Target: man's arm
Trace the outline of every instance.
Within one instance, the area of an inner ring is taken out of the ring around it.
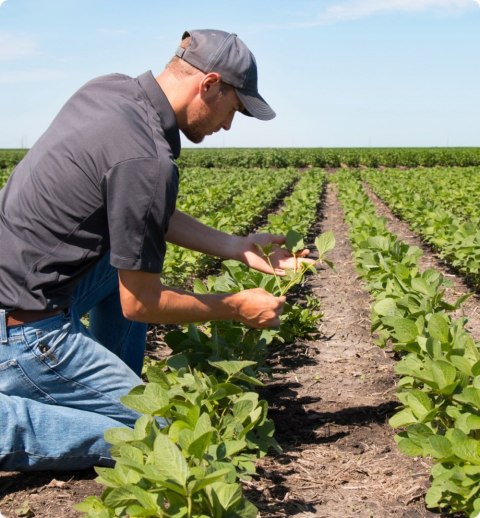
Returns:
[[[194,218],[176,209],[170,220],[168,232],[166,237],[169,242],[190,249],[214,256],[229,259],[233,259],[243,262],[250,267],[265,273],[273,273],[271,267],[265,259],[259,247],[263,247],[272,244],[272,253],[269,258],[277,275],[284,275],[286,269],[296,269],[298,260],[314,263],[305,257],[309,254],[309,250],[305,250],[295,258],[286,249],[279,247],[284,241],[284,236],[269,234],[250,234],[244,237],[230,235],[203,224]]]
[[[285,297],[276,297],[259,288],[248,290],[233,294],[212,294],[202,295],[164,286],[161,282],[158,274],[137,271],[119,270],[119,278],[120,296],[123,314],[127,319],[137,321],[149,323],[190,323],[217,320],[236,320],[254,328],[277,327],[280,323],[279,319],[285,302]]]
[[[241,248],[242,237],[230,235],[206,225],[189,215],[177,209],[176,209],[170,219],[168,232],[166,238],[169,242],[183,247],[217,257],[242,260],[240,257],[232,257],[232,253],[237,253]]]

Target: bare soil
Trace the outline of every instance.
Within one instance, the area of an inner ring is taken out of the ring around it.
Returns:
[[[258,462],[259,477],[245,485],[247,497],[256,504],[263,518],[298,517],[419,518],[441,516],[426,509],[423,498],[428,485],[429,464],[425,459],[404,457],[397,449],[393,439],[394,433],[387,422],[397,406],[395,391],[394,356],[390,351],[380,349],[373,344],[370,332],[370,300],[357,277],[342,213],[335,196],[334,187],[330,184],[315,233],[329,229],[334,231],[337,243],[331,258],[337,270],[322,269],[308,284],[308,288],[321,300],[324,315],[318,339],[275,348],[270,356],[273,375],[262,391],[262,397],[269,401],[270,415],[276,426],[276,437],[283,449],[282,454],[273,454]],[[81,515],[72,509],[73,504],[92,494],[99,495],[103,489],[94,482],[94,470],[80,472],[0,473],[0,517],[76,517]],[[374,201],[389,221],[392,231],[408,242],[423,245],[373,194]],[[441,269],[454,280],[453,297],[468,291],[467,287],[425,248],[424,265]],[[471,297],[463,311],[470,317],[469,326],[477,340],[480,328],[479,297]],[[162,346],[153,333],[150,348]],[[155,350],[153,355],[161,355],[165,351]]]

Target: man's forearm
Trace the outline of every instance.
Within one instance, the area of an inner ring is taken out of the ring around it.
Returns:
[[[260,288],[253,289],[231,294],[196,294],[162,285],[158,275],[142,272],[123,270],[119,270],[119,278],[120,298],[123,312],[125,317],[131,320],[149,323],[190,323],[214,320],[236,320],[244,323],[252,327],[270,327],[279,325],[279,318],[285,301],[285,297],[275,297]]]
[[[217,257],[242,260],[240,253],[242,247],[240,241],[244,238],[234,236],[205,225],[182,211],[176,210],[170,220],[167,236],[167,240],[172,243],[186,248]]]
[[[146,297],[133,303],[124,305],[127,311],[126,317],[133,320],[149,323],[178,324],[200,322],[212,320],[226,320],[239,318],[231,295],[200,295],[172,288],[164,287],[155,299]]]

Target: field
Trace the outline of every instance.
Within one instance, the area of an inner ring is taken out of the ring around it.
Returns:
[[[89,516],[254,516],[271,517],[389,517],[480,516],[480,202],[480,148],[434,148],[430,149],[319,149],[185,150],[179,163],[181,180],[179,206],[210,225],[239,234],[265,230],[289,234],[289,246],[295,251],[303,240],[319,261],[315,271],[300,272],[288,280],[250,274],[235,263],[222,263],[173,247],[168,250],[163,280],[200,291],[226,291],[261,285],[274,293],[287,292],[289,305],[279,330],[264,334],[227,323],[185,329],[150,327],[146,369],[147,388],[130,396],[124,402],[146,414],[134,435],[110,435],[117,461],[115,469],[100,472],[103,486],[94,481],[97,472],[0,473],[0,513],[7,518],[19,516],[51,517],[84,515],[72,506],[81,502]],[[23,155],[22,150],[0,150],[0,186]],[[168,433],[154,430],[152,414],[173,420]],[[154,455],[161,444],[163,458]]]

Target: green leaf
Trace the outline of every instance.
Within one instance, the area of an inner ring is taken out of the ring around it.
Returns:
[[[236,454],[246,448],[247,444],[246,444],[245,440],[228,440],[230,441],[225,441],[225,455],[226,457],[230,457]]]
[[[373,309],[378,315],[383,316],[395,316],[397,310],[397,306],[395,300],[391,298],[386,298],[374,304]]]
[[[156,470],[167,479],[170,479],[177,483],[182,487],[185,488],[188,474],[188,467],[185,459],[178,448],[169,437],[163,434],[159,434],[155,440],[154,447],[154,457]]]
[[[241,422],[242,422],[247,418],[254,408],[255,403],[250,400],[240,400],[234,404],[232,411],[234,416]]]
[[[414,457],[419,456],[423,454],[423,448],[407,438],[401,438],[398,443],[398,447],[403,454]]]
[[[95,467],[95,470],[98,475],[96,481],[108,487],[115,488],[123,485],[127,482],[121,469],[115,468],[117,469],[102,467]]]
[[[213,431],[209,431],[195,438],[190,444],[188,448],[188,452],[195,457],[200,460],[202,459],[204,454],[208,447],[211,443],[213,434]]]
[[[428,330],[430,334],[433,338],[438,340],[442,343],[448,343],[449,337],[449,330],[450,326],[448,320],[444,315],[438,313],[434,313],[430,318],[428,322]]]
[[[418,330],[416,324],[411,320],[404,318],[394,318],[393,323],[395,338],[400,342],[406,342],[406,343],[415,341],[418,335]]]
[[[212,488],[220,505],[227,511],[232,507],[239,503],[242,499],[242,492],[241,488],[239,484],[222,484],[218,483]]]
[[[452,385],[454,384],[456,377],[457,371],[455,367],[449,363],[445,361],[441,360],[436,360],[431,363],[430,368],[432,375],[433,379],[438,386],[441,392],[446,389],[448,392],[453,389]]]
[[[428,454],[437,459],[444,459],[450,457],[452,454],[451,444],[449,440],[443,436],[437,435],[431,435],[428,439],[428,443],[429,447],[427,453]]]
[[[411,284],[413,289],[421,293],[430,297],[433,297],[435,294],[435,289],[422,278],[420,277],[415,277],[414,279],[413,277]]]
[[[214,387],[214,391],[212,395],[211,395],[209,399],[214,400],[219,400],[232,395],[241,393],[242,389],[237,385],[233,383],[220,383]]]
[[[450,362],[455,366],[457,370],[468,376],[472,376],[472,367],[473,363],[468,357],[463,356],[452,355],[450,358]]]
[[[319,257],[321,260],[325,254],[330,251],[335,247],[335,239],[334,235],[332,231],[328,231],[323,233],[315,239],[315,245],[318,251]]]
[[[236,505],[232,513],[232,518],[257,518],[259,515],[258,509],[249,501],[244,499]]]
[[[208,290],[204,283],[198,278],[195,278],[193,284],[193,289],[194,293],[203,294],[207,294],[208,292]]]
[[[133,430],[129,428],[112,428],[105,430],[104,434],[105,440],[111,444],[115,445],[126,442],[130,441],[135,440],[135,435]]]
[[[452,447],[452,453],[459,457],[461,459],[476,465],[480,465],[480,441],[469,437],[459,430],[455,430],[451,435]]]
[[[256,365],[257,362],[251,361],[217,361],[215,362],[209,361],[209,364],[221,370],[230,376],[234,375],[240,372],[247,367]]]
[[[305,247],[303,237],[300,233],[290,228],[287,233],[285,239],[285,244],[288,250],[289,250],[293,253],[303,250]]]
[[[480,389],[469,386],[464,388],[461,393],[453,396],[456,401],[467,403],[471,405],[476,409],[480,410]]]
[[[136,497],[129,488],[125,487],[119,487],[121,488],[116,488],[109,492],[104,499],[104,502],[106,506],[113,508],[126,506],[130,503],[136,502]]]
[[[193,485],[191,488],[191,494],[195,494],[195,493],[209,485],[222,479],[232,471],[227,468],[224,469],[220,469],[206,475],[200,479],[195,480]]]
[[[134,485],[129,487],[130,491],[134,494],[137,500],[145,510],[144,512],[144,516],[158,515],[160,509],[157,503],[158,494],[149,492],[138,485]]]
[[[96,496],[87,496],[82,502],[78,503],[73,506],[76,510],[87,513],[95,513],[95,518],[108,518],[111,516],[106,507],[104,503]],[[91,514],[88,516],[92,516]]]
[[[182,431],[186,429],[188,429],[191,433],[191,427],[189,423],[180,419],[175,419],[172,423],[169,428],[168,432],[168,436],[172,439],[173,442],[178,443],[179,441],[179,436]]]
[[[254,386],[259,386],[259,387],[264,385],[262,381],[256,378],[251,376],[247,376],[247,375],[241,372],[239,372],[233,376],[233,379],[242,381]]]
[[[215,431],[212,425],[210,417],[208,413],[205,412],[200,415],[195,425],[194,432],[194,438],[196,439],[204,434],[208,432]]]
[[[143,455],[141,451],[137,448],[129,444],[125,444],[120,447],[120,455],[117,459],[117,463],[123,464],[135,469],[142,470],[144,464]]]
[[[426,393],[419,390],[413,390],[407,394],[407,402],[413,413],[418,419],[422,419],[426,414],[428,414],[433,407],[433,404],[429,397]]]
[[[406,426],[418,422],[410,408],[406,408],[394,414],[389,420],[389,423],[392,428],[397,428]]]
[[[160,385],[156,383],[150,383],[145,386],[143,394],[134,394],[130,393],[129,395],[121,397],[121,402],[126,406],[142,414],[157,415],[162,415],[159,414],[162,409],[168,406],[170,401],[169,399],[168,392]]]
[[[442,487],[438,485],[432,485],[428,490],[425,496],[426,507],[433,509],[439,507],[444,495],[444,491]]]

